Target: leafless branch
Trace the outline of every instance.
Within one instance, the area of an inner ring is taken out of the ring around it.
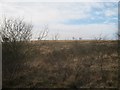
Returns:
[[[0,34],[2,38],[3,43],[4,42],[6,38],[7,41],[7,38],[9,42],[24,41],[30,40],[32,35],[31,32],[31,31],[33,27],[33,25],[29,23],[24,22],[23,19],[19,20],[21,19],[7,18],[9,19],[5,18],[4,19],[1,25],[1,26],[0,30],[1,28],[1,34]]]
[[[40,32],[38,37],[38,41],[39,40],[45,39],[48,35],[48,25],[45,25],[43,30],[41,31]]]

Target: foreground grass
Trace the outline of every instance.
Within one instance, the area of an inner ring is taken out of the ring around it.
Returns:
[[[8,63],[9,59],[4,60],[3,67],[3,87],[7,87],[18,88],[22,87],[27,88],[40,88],[44,87],[53,88],[62,88],[66,87],[70,88],[95,87],[101,88],[106,87],[106,88],[113,87],[117,87],[118,79],[118,61],[117,46],[117,42],[115,41],[39,41],[33,41],[29,43],[32,48],[29,52],[30,54],[27,58],[23,60],[19,60],[19,64],[17,60],[12,60],[12,61]],[[3,56],[6,57],[8,56]]]

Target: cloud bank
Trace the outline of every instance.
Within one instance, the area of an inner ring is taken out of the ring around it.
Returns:
[[[73,36],[77,38],[79,37],[83,37],[83,39],[89,39],[102,33],[104,35],[108,35],[109,39],[114,38],[113,34],[117,32],[117,28],[118,22],[117,24],[118,14],[118,6],[117,2],[58,2],[36,2],[31,0],[31,2],[21,2],[18,0],[13,0],[13,2],[9,2],[6,0],[3,3],[3,0],[0,4],[0,16],[15,17],[24,17],[25,20],[33,23],[34,27],[34,29],[33,33],[34,33],[33,37],[37,39],[36,34],[38,34],[44,24],[48,24],[49,28],[49,33],[52,35],[56,34],[54,33],[59,33],[60,35],[60,39],[71,39]],[[52,37],[48,37],[49,40]],[[99,1],[101,0],[97,0]]]

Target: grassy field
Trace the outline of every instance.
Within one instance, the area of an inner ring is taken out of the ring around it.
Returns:
[[[106,88],[112,88],[117,87],[118,79],[118,55],[117,50],[118,48],[117,41],[99,41],[95,40],[91,41],[79,40],[81,41],[69,40],[62,40],[56,41],[58,40],[51,41],[45,40],[47,41],[31,41],[29,44],[29,54],[26,58],[22,59],[18,58],[18,60],[9,59],[8,55],[3,53],[3,88],[9,87],[12,88],[64,88],[91,88],[89,87],[97,88],[101,88],[105,87]],[[25,48],[24,47],[23,51],[27,49]]]

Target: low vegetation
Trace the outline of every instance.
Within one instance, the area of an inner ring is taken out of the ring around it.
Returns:
[[[38,45],[39,41],[34,41],[30,43],[29,43],[32,48],[30,53],[32,54],[27,58],[23,60],[17,61],[17,59],[15,63],[12,62],[16,60],[9,62],[9,59],[5,59],[7,60],[3,63],[3,87],[21,87],[34,88],[32,87],[38,88],[42,88],[46,87],[51,88],[66,87],[71,88],[92,87],[97,87],[101,88],[106,87],[117,87],[118,77],[117,78],[118,72],[118,64],[117,47],[117,42],[113,41],[98,41],[100,42],[92,41],[47,41],[41,42],[41,45]]]

